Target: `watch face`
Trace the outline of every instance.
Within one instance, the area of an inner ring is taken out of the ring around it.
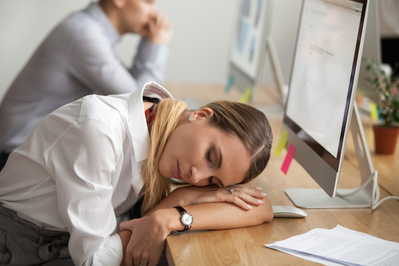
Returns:
[[[187,213],[184,213],[181,218],[183,224],[186,225],[191,225],[193,220],[193,219],[191,215]]]

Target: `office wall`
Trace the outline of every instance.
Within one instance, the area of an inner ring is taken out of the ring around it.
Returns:
[[[274,43],[284,79],[285,83],[288,84],[291,72],[291,67],[294,54],[294,51],[300,16],[300,11],[302,3],[302,0],[273,0],[272,5],[272,13],[270,33]],[[272,84],[276,83],[273,73],[273,69],[270,62],[270,58],[267,54],[264,72],[263,82],[267,84]]]
[[[224,84],[226,77],[230,38],[238,6],[239,0],[158,0],[158,9],[169,17],[173,24],[174,36],[170,44],[170,56],[165,78],[167,82],[217,84]],[[1,100],[8,87],[34,51],[44,38],[58,22],[74,11],[84,8],[91,0],[0,0],[0,98]],[[301,0],[274,0],[272,32],[285,79],[288,81],[299,14]],[[138,38],[132,34],[123,37],[116,49],[119,56],[126,65],[131,64]],[[274,82],[270,66],[266,64],[265,75],[265,83]]]

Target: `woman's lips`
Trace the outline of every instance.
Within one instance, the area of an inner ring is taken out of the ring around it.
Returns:
[[[180,180],[181,180],[180,172],[179,163],[178,161],[174,170],[175,179],[176,178]]]

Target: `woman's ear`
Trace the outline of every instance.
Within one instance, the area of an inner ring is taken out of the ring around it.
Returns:
[[[209,108],[204,108],[197,110],[192,113],[191,116],[193,119],[191,121],[195,120],[208,119],[212,117],[213,115],[213,110]]]

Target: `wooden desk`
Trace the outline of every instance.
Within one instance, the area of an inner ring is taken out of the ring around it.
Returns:
[[[167,239],[167,249],[166,253],[169,265],[267,265],[318,265],[312,262],[266,248],[264,245],[296,235],[304,233],[315,228],[333,228],[338,224],[351,229],[367,233],[386,240],[399,242],[399,201],[391,200],[381,204],[373,213],[368,209],[304,209],[309,215],[303,219],[276,218],[272,222],[252,227],[228,230],[187,232],[179,234],[172,234]],[[267,193],[272,205],[293,205],[283,191],[287,188],[318,188],[318,186],[302,167],[294,159],[286,177],[280,170],[286,151],[283,151],[279,159],[275,158],[274,153],[269,164],[265,170],[255,181],[256,185],[263,187],[263,191]],[[392,194],[399,196],[398,189],[398,167],[399,149],[396,149],[396,154],[390,157],[375,155],[371,147],[375,170],[380,171],[379,180],[381,187],[381,199]],[[360,174],[357,168],[353,146],[350,140],[345,155],[339,187],[344,188],[352,188],[357,187],[360,181]],[[269,118],[274,134],[274,148],[278,141],[282,122],[282,118]],[[370,133],[371,127],[365,126],[366,136],[370,143]],[[170,88],[166,86],[173,93],[173,86]],[[216,86],[211,90],[218,90]]]

